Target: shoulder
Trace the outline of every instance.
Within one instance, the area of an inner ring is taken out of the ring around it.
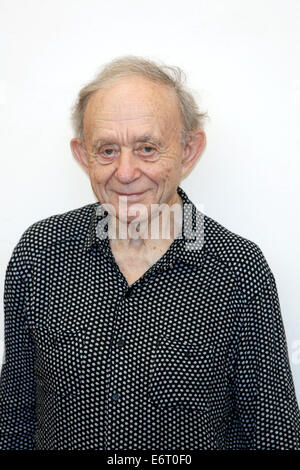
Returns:
[[[247,300],[260,291],[273,276],[272,272],[263,252],[257,243],[230,230],[217,221],[204,214],[204,250],[207,257],[211,260],[220,264],[232,274],[242,294]]]
[[[51,247],[60,245],[68,241],[68,242],[84,240],[88,232],[91,216],[96,207],[97,203],[93,203],[62,213],[53,215],[38,221],[30,225],[23,233],[13,251],[10,263],[17,261],[24,263],[30,263],[43,251]]]

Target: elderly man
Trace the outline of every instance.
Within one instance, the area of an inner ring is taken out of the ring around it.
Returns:
[[[193,450],[204,449],[300,449],[300,419],[290,367],[275,280],[263,253],[256,244],[232,232],[199,211],[179,185],[194,167],[205,146],[203,119],[191,94],[182,83],[180,69],[156,64],[138,57],[128,56],[119,58],[106,65],[95,79],[81,90],[73,112],[73,120],[76,136],[70,143],[73,155],[89,177],[97,202],[36,222],[25,231],[14,250],[7,269],[5,285],[5,335],[6,356],[1,375],[1,449]],[[163,220],[168,229],[163,231]]]

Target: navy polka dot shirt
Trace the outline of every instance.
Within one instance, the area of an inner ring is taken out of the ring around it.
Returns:
[[[230,231],[211,218],[199,212],[181,187],[176,190],[182,199],[184,219],[191,206],[190,217],[183,223],[181,236],[175,239],[161,258],[130,286],[116,263],[107,238],[98,236],[97,228],[104,216],[99,201],[37,222],[27,229],[14,249],[6,271],[4,298],[5,316],[5,358],[1,370],[0,393],[0,449],[89,450],[296,449],[300,450],[300,416],[289,361],[285,334],[274,276],[260,248],[253,242]],[[198,214],[204,236],[201,244],[196,236],[193,250],[190,244]]]

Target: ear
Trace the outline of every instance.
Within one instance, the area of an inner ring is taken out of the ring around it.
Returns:
[[[185,143],[181,161],[182,163],[181,178],[183,179],[187,177],[196,164],[205,147],[206,143],[206,135],[204,131],[198,128],[197,130],[189,132],[186,137],[186,141]]]
[[[70,145],[72,153],[76,161],[78,162],[85,172],[89,175],[89,171],[88,158],[85,146],[82,140],[78,138],[74,138],[70,140]]]

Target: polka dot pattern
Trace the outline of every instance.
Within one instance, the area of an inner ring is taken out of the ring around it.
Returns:
[[[255,243],[230,231],[211,218],[199,212],[182,188],[178,187],[184,210],[182,236],[175,239],[165,254],[142,276],[130,286],[121,272],[111,251],[108,238],[99,239],[97,229],[104,215],[98,202],[36,222],[25,231],[12,253],[6,272],[4,300],[5,314],[5,361],[2,366],[0,385],[0,449],[115,450],[288,449],[300,449],[300,416],[289,361],[285,334],[275,280],[263,253]],[[197,221],[204,238],[195,237],[191,243]]]

